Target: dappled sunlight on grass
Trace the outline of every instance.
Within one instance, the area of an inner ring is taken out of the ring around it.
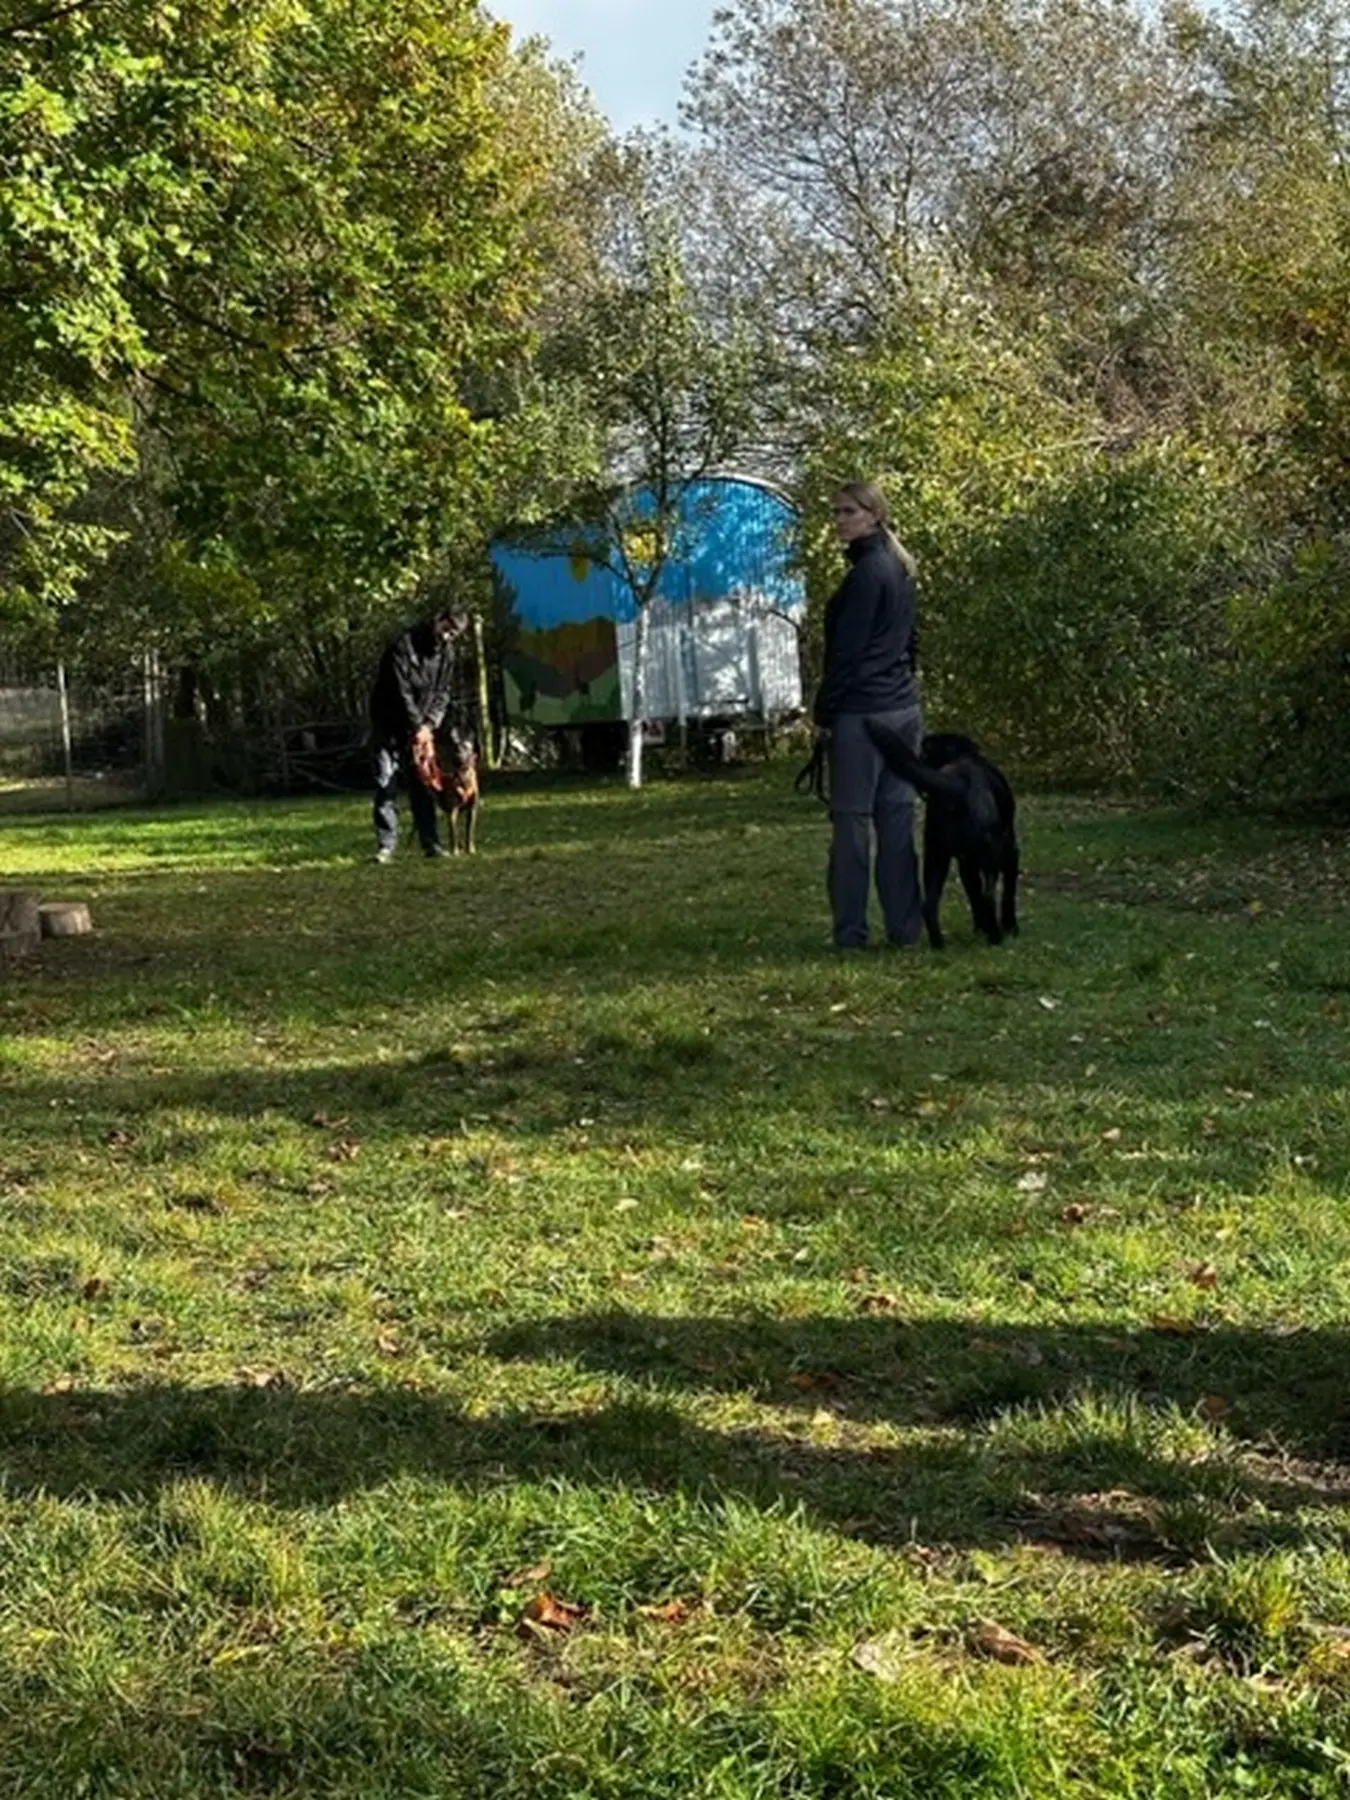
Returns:
[[[614,1793],[833,1793],[860,1756],[889,1793],[899,1767],[988,1799],[1149,1793],[1159,1748],[1200,1770],[1190,1794],[1227,1795],[1232,1732],[1260,1730],[1260,1793],[1327,1793],[1309,1745],[1350,1731],[1350,1695],[1334,1650],[1350,1620],[1350,1415],[1343,1396],[1350,1285],[1350,1081],[1343,1069],[1344,950],[1321,883],[1338,853],[1317,834],[1029,798],[1025,935],[991,952],[953,909],[951,950],[836,958],[825,945],[822,818],[774,767],[736,780],[490,788],[478,858],[374,867],[362,797],[0,824],[10,875],[92,903],[96,935],[44,947],[0,981],[0,1549],[12,1574],[0,1615],[0,1668],[45,1696],[24,1779],[53,1748],[60,1686],[92,1696],[78,1727],[145,1792],[208,1792],[220,1733],[251,1773],[295,1794],[342,1792],[362,1732],[442,1758],[424,1724],[452,1689],[468,1755],[499,1745],[504,1795],[554,1791],[526,1771],[576,1741]],[[156,1692],[164,1704],[131,1732],[118,1695]],[[647,1758],[633,1787],[607,1733]],[[563,1623],[521,1622],[543,1590]],[[180,1755],[183,1717],[211,1721]]]

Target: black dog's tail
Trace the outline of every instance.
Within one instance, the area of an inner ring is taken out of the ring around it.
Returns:
[[[887,764],[894,772],[920,791],[954,800],[963,800],[967,794],[967,784],[955,776],[934,768],[912,749],[898,732],[874,719],[864,721],[867,733]]]

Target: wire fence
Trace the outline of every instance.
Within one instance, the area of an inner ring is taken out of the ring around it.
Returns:
[[[120,680],[66,682],[62,669],[38,670],[0,662],[0,776],[12,781],[74,780],[137,785],[144,782],[146,770],[145,687],[131,670]]]

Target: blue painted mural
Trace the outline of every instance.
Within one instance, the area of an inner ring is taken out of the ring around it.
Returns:
[[[624,697],[620,674],[620,635],[636,613],[632,592],[617,573],[578,551],[587,534],[578,526],[574,541],[564,525],[544,551],[520,541],[500,540],[492,546],[492,558],[512,609],[503,656],[509,713],[537,725],[570,725],[624,717]],[[662,572],[652,604],[653,615],[674,621],[696,644],[701,631],[726,630],[715,623],[730,603],[742,612],[800,617],[805,605],[804,585],[792,566],[797,510],[775,489],[748,477],[716,476],[687,483],[682,490],[675,549]],[[652,509],[651,493],[638,488],[628,498],[625,510],[637,529]]]

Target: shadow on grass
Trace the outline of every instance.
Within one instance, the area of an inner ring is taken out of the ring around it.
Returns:
[[[892,1319],[776,1321],[649,1318],[613,1313],[509,1330],[490,1342],[499,1357],[579,1363],[629,1378],[635,1393],[590,1411],[509,1411],[471,1418],[447,1400],[407,1387],[361,1390],[175,1386],[0,1395],[0,1467],[7,1492],[141,1497],[187,1476],[220,1482],[279,1507],[325,1505],[401,1476],[422,1477],[481,1492],[519,1481],[584,1484],[800,1508],[818,1523],[881,1545],[913,1540],[961,1546],[1046,1542],[1083,1556],[1178,1561],[1217,1541],[1264,1548],[1342,1537],[1339,1509],[1350,1504],[1350,1414],[1343,1380],[1348,1335],[1335,1330],[1280,1337],[1229,1328],[1184,1340],[1050,1328],[904,1324]],[[689,1388],[776,1403],[773,1414],[720,1426],[689,1403]],[[1231,1395],[1233,1436],[1221,1439],[1188,1414],[1216,1392]],[[863,1442],[861,1420],[909,1429],[910,1441]],[[822,1442],[823,1416],[840,1428]]]

